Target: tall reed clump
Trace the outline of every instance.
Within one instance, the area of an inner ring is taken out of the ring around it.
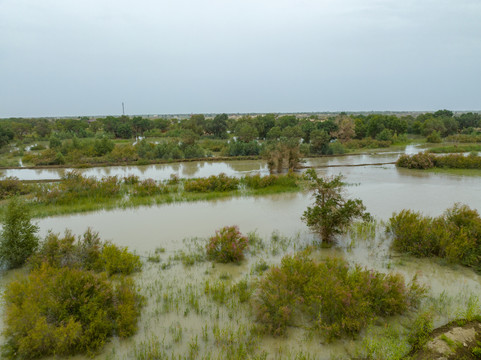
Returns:
[[[274,335],[283,335],[289,325],[296,325],[296,319],[305,318],[310,325],[318,329],[329,340],[344,336],[353,336],[359,333],[370,321],[379,316],[388,316],[403,313],[417,305],[425,290],[414,278],[410,285],[406,285],[402,276],[395,274],[385,274],[370,270],[364,269],[359,266],[350,267],[345,260],[338,258],[328,258],[321,262],[311,260],[305,252],[290,256],[284,256],[279,267],[272,267],[260,280],[252,302],[257,319],[265,331]]]
[[[481,268],[481,219],[477,211],[470,208],[466,205],[455,204],[452,208],[446,210],[443,215],[433,218],[423,216],[419,213],[408,210],[403,210],[399,213],[395,213],[390,219],[386,230],[394,236],[392,246],[394,250],[406,253],[419,257],[439,257],[444,258],[451,262]]]
[[[215,235],[208,239],[208,243],[206,246],[206,251],[208,258],[214,261],[223,263],[234,262],[240,262],[244,257],[244,252],[247,248],[249,244],[248,238],[241,234],[237,226],[226,226],[219,230],[217,230]]]
[[[5,328],[3,332],[6,342],[2,349],[2,356],[8,359],[32,359],[51,355],[69,356],[79,353],[94,354],[99,351],[111,336],[127,337],[135,333],[143,299],[138,293],[133,280],[125,276],[141,269],[139,257],[111,244],[101,242],[97,234],[89,230],[78,240],[67,231],[63,239],[54,234],[49,234],[37,253],[29,261],[29,273],[7,285],[4,296],[5,304]]]

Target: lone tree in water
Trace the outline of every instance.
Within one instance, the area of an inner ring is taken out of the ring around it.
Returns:
[[[342,174],[331,178],[318,177],[316,173],[313,169],[309,169],[306,173],[306,177],[311,183],[311,189],[314,193],[314,203],[312,207],[308,207],[301,219],[315,232],[321,237],[323,243],[332,243],[335,235],[343,233],[353,219],[360,218],[366,221],[371,219],[371,217],[360,199],[346,199],[342,196],[343,188],[345,184],[342,180]]]
[[[0,235],[0,266],[3,262],[9,268],[16,268],[22,266],[28,258],[34,253],[38,246],[39,241],[36,235],[39,229],[37,225],[31,223],[31,216],[27,205],[17,197],[13,197],[8,204],[3,224],[3,228]]]

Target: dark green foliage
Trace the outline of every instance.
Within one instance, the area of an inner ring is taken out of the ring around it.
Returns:
[[[479,268],[481,264],[481,219],[477,211],[471,209],[467,206],[456,204],[453,208],[447,209],[442,216],[435,218],[425,217],[409,210],[403,210],[398,214],[394,214],[390,219],[387,229],[393,236],[392,246],[394,250],[411,254],[420,257],[434,256],[444,258],[451,262]]]
[[[442,141],[441,134],[437,131],[433,131],[432,133],[428,135],[426,139],[428,143],[441,143]]]
[[[0,124],[0,148],[1,148],[8,144],[14,137],[14,133],[9,125],[4,124]]]
[[[313,130],[310,134],[310,149],[313,154],[328,154],[328,150],[330,138],[330,136],[326,131],[322,130]]]
[[[263,326],[266,331],[274,335],[282,335],[288,326],[294,325],[301,314],[329,340],[344,336],[355,336],[373,319],[379,316],[389,316],[406,312],[410,308],[417,305],[425,290],[415,280],[407,287],[403,279],[399,274],[385,274],[355,266],[351,269],[345,260],[337,258],[328,258],[320,263],[310,259],[304,252],[293,256],[286,256],[282,259],[281,266],[269,269],[259,283],[258,288],[254,295],[253,304],[257,319]]]
[[[38,226],[31,223],[31,218],[29,209],[26,203],[15,197],[9,201],[3,221],[0,242],[0,264],[4,265],[8,268],[16,268],[22,266],[29,256],[33,254],[38,245],[38,239],[36,235],[38,231]]]
[[[365,211],[365,207],[360,199],[350,200],[345,199],[342,195],[342,190],[345,185],[342,181],[342,176],[339,175],[333,178],[319,178],[313,169],[309,169],[306,173],[306,179],[310,181],[311,188],[314,193],[314,204],[305,211],[302,218],[311,229],[320,236],[323,242],[328,243],[332,242],[335,234],[341,234],[352,221],[357,218],[361,218],[364,220],[370,220],[370,215]]]
[[[237,226],[226,226],[219,230],[217,230],[215,235],[210,238],[206,247],[206,251],[208,258],[214,261],[223,263],[234,262],[240,262],[244,257],[244,252],[247,248],[249,244],[247,237],[241,234]]]
[[[249,142],[235,141],[230,141],[227,147],[226,152],[228,156],[256,156],[260,154],[262,150],[262,147],[257,141],[253,140]]]
[[[219,192],[232,191],[238,189],[239,180],[233,177],[229,177],[223,173],[217,175],[213,175],[207,178],[191,179],[187,180],[184,184],[184,190],[187,192],[210,192],[215,191]]]

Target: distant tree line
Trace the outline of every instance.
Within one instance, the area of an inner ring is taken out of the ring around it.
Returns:
[[[149,118],[138,116],[110,116],[94,119],[85,117],[62,119],[32,119],[14,118],[0,120],[0,149],[13,142],[27,143],[42,140],[49,141],[48,149],[36,148],[44,152],[26,158],[27,162],[38,164],[55,164],[89,161],[93,158],[106,157],[110,161],[136,161],[140,159],[171,159],[205,157],[214,153],[226,156],[245,156],[260,155],[272,151],[278,153],[270,159],[274,168],[290,160],[279,159],[279,149],[288,149],[291,154],[314,155],[338,154],[350,149],[387,147],[396,142],[405,142],[408,134],[424,136],[431,142],[439,142],[442,137],[479,134],[481,130],[481,115],[477,113],[465,113],[456,116],[450,110],[440,110],[432,113],[424,113],[417,116],[401,116],[380,114],[360,115],[350,115],[343,113],[329,117],[267,114],[263,115],[233,117],[223,113],[207,119],[203,114],[195,114],[186,119]],[[126,145],[121,139],[139,139],[136,144]],[[148,139],[157,138],[154,142],[146,140],[140,141],[139,137]]]

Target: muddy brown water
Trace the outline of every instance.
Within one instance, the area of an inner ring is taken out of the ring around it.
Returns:
[[[162,348],[169,354],[187,356],[195,341],[198,341],[198,358],[210,352],[213,356],[222,355],[212,335],[216,325],[226,334],[236,331],[237,341],[243,342],[242,329],[248,328],[253,321],[248,311],[238,304],[216,306],[205,297],[203,291],[204,281],[217,281],[224,276],[230,285],[244,278],[253,279],[252,269],[261,259],[270,264],[278,263],[284,253],[291,253],[297,248],[313,242],[315,238],[301,221],[302,213],[311,202],[309,193],[289,193],[258,197],[241,197],[204,202],[184,203],[45,218],[38,221],[42,236],[50,230],[61,233],[67,228],[80,235],[89,227],[100,233],[101,237],[145,255],[160,247],[166,250],[161,255],[161,263],[168,263],[178,251],[186,248],[185,238],[211,236],[219,227],[237,224],[243,233],[255,231],[263,238],[268,238],[275,229],[282,234],[296,239],[280,250],[273,250],[277,245],[267,240],[267,250],[251,256],[241,265],[216,265],[206,262],[187,267],[173,260],[172,266],[162,270],[160,264],[146,264],[144,271],[136,277],[148,300],[141,319],[138,334],[127,340],[114,339],[97,358],[102,359],[133,359],[137,348],[153,339],[162,343]],[[394,212],[406,208],[417,210],[429,215],[438,215],[458,201],[481,211],[481,180],[477,177],[426,173],[387,166],[374,166],[318,169],[320,175],[335,175],[341,173],[349,185],[346,190],[347,195],[362,199],[368,210],[380,221],[387,220]],[[481,277],[471,270],[463,267],[442,265],[435,261],[405,258],[390,254],[389,240],[379,229],[379,237],[369,240],[342,238],[338,247],[319,250],[317,256],[335,255],[344,257],[351,262],[382,271],[400,271],[408,280],[417,274],[421,282],[430,286],[430,298],[443,298],[444,307],[436,321],[438,326],[453,318],[470,296],[481,293]],[[312,354],[313,358],[330,359],[332,355],[348,359],[361,341],[338,341],[332,344],[325,344],[304,328],[291,328],[286,338],[273,338],[266,336],[258,340],[258,353],[265,350],[271,358],[293,358],[301,352]],[[265,165],[261,162],[251,162],[162,165],[146,167],[144,174],[149,171],[162,172],[167,179],[174,170],[181,176],[205,176],[222,172],[232,175],[248,172],[263,172]],[[306,166],[318,166],[327,163],[352,163],[348,156],[334,159],[309,159]],[[383,162],[398,154],[382,154],[355,158],[361,163],[372,162]],[[188,294],[193,293],[200,299],[201,314],[196,314],[187,303]],[[166,311],[165,296],[172,296],[180,308]],[[8,272],[0,277],[0,288],[13,278],[14,272]],[[208,336],[202,341],[205,326]],[[179,328],[183,334],[179,340]]]

